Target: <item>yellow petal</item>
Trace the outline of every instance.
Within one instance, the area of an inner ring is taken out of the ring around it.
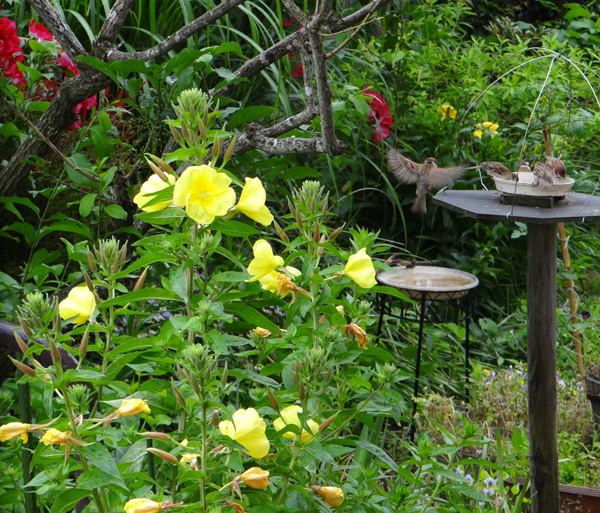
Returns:
[[[350,278],[356,283],[363,288],[370,288],[376,284],[375,275],[375,270],[371,258],[366,253],[365,248],[361,248],[358,252],[350,256],[344,270],[344,274]]]
[[[232,416],[233,422],[227,420],[219,423],[219,428],[222,434],[231,438],[244,446],[250,456],[258,458],[263,458],[268,454],[269,448],[269,442],[265,435],[266,425],[264,421],[253,407],[246,409],[239,409]]]
[[[71,431],[67,431],[63,432],[58,430],[54,428],[49,428],[40,440],[46,445],[50,445],[57,444],[63,445],[68,442],[71,436]]]
[[[266,490],[268,483],[269,471],[264,470],[258,467],[251,467],[239,476],[240,481],[252,488]]]
[[[254,276],[247,281],[255,281],[274,271],[283,264],[283,259],[274,255],[270,244],[265,239],[260,239],[254,243],[253,250],[254,258],[248,266],[248,273]]]
[[[132,399],[127,399],[123,400],[120,406],[117,411],[120,417],[124,417],[129,416],[136,415],[143,412],[146,413],[151,413],[151,411],[147,404],[145,400],[134,398]]]
[[[124,505],[124,509],[126,513],[157,513],[162,510],[162,504],[148,499],[142,498],[136,498],[129,501]]]
[[[237,209],[253,220],[265,226],[270,225],[273,220],[273,216],[265,204],[266,198],[266,193],[261,181],[257,178],[251,178],[246,177],[245,182],[246,182],[237,205]]]
[[[66,299],[60,302],[59,307],[59,314],[62,319],[69,319],[76,317],[75,321],[77,325],[85,323],[93,314],[95,307],[95,301],[93,293],[85,285],[71,289]]]
[[[160,202],[146,207],[144,206],[151,201],[156,193],[176,183],[176,178],[171,175],[167,175],[168,182],[163,181],[157,174],[152,174],[148,180],[142,184],[142,186],[139,192],[133,199],[134,203],[142,210],[148,212],[153,212],[162,210],[168,207],[171,201]]]
[[[16,437],[26,435],[29,431],[30,424],[27,424],[19,422],[12,422],[0,426],[0,441],[3,442]],[[26,437],[23,441],[27,441]]]

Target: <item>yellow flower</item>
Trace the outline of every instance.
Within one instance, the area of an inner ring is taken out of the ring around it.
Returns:
[[[332,507],[337,507],[343,502],[344,498],[343,490],[337,487],[327,486],[322,487],[320,486],[312,486],[313,493],[320,495],[327,504]]]
[[[441,115],[441,119],[444,120],[446,116],[447,116],[453,120],[456,116],[456,111],[453,106],[452,106],[448,104],[444,104],[444,105],[438,107],[439,112],[440,111]]]
[[[493,138],[494,136],[498,135],[498,131],[499,125],[488,121],[476,124],[477,129],[473,132],[473,136],[481,139],[484,132],[488,134]]]
[[[253,407],[246,409],[239,409],[233,415],[233,422],[229,420],[225,420],[219,423],[219,428],[222,434],[229,437],[244,446],[250,456],[257,458],[263,458],[268,454],[269,448],[269,442],[265,435],[266,425],[264,421]]]
[[[118,416],[123,417],[129,416],[136,415],[143,412],[146,413],[151,413],[151,411],[145,400],[135,398],[133,399],[126,399],[122,401],[121,406],[117,409]]]
[[[142,498],[130,499],[124,506],[125,513],[156,513],[162,510],[162,504],[148,499]]]
[[[139,192],[133,199],[134,203],[142,210],[146,212],[154,212],[162,210],[166,208],[170,205],[170,201],[164,201],[156,203],[147,207],[145,205],[150,202],[157,193],[176,183],[176,178],[172,175],[167,175],[167,183],[156,174],[152,174],[148,180],[143,183]]]
[[[363,288],[369,288],[376,285],[375,272],[371,258],[366,253],[365,248],[361,248],[358,252],[350,256],[344,270],[344,274],[350,278],[356,283]]]
[[[190,465],[190,467],[194,470],[199,470],[198,459],[198,457],[201,455],[197,453],[185,453],[181,455],[180,461],[181,463],[185,463]]]
[[[264,338],[266,338],[270,336],[271,334],[271,332],[265,328],[257,327],[253,330],[259,337]]]
[[[256,281],[274,272],[278,268],[282,267],[284,262],[282,257],[274,255],[271,245],[265,239],[258,239],[253,246],[253,250],[254,258],[248,266],[248,273],[254,276],[246,281]]]
[[[239,476],[239,480],[248,486],[252,488],[264,490],[268,487],[268,483],[269,471],[264,470],[258,467],[251,467]]]
[[[78,325],[82,324],[89,320],[93,313],[95,308],[95,300],[94,295],[85,284],[84,286],[75,287],[71,289],[66,299],[60,302],[59,307],[59,314],[62,319],[70,319],[76,316],[75,323]]]
[[[181,175],[174,186],[173,205],[185,207],[188,216],[199,224],[208,225],[218,216],[224,216],[235,203],[235,191],[229,187],[231,180],[225,173],[219,173],[209,165],[188,167]]]
[[[266,198],[266,193],[261,181],[257,178],[251,178],[245,177],[246,182],[237,205],[237,210],[241,212],[253,220],[265,226],[270,225],[274,219],[273,216],[265,204]]]
[[[30,429],[31,425],[19,422],[12,422],[0,426],[0,441],[4,442],[15,437],[20,436],[23,442],[28,442],[28,433]]]
[[[292,405],[283,409],[280,413],[280,417],[274,420],[273,425],[276,430],[279,431],[283,429],[288,425],[294,425],[300,428],[301,424],[298,414],[303,412],[301,407],[297,405]],[[309,428],[309,430],[302,429],[300,435],[300,440],[303,444],[309,441],[319,432],[319,425],[314,420],[310,419],[305,422]],[[293,438],[297,435],[290,430],[282,435],[284,437],[289,438]]]
[[[58,444],[63,445],[70,440],[71,436],[71,431],[67,431],[63,432],[58,430],[54,428],[49,428],[40,440],[46,445]]]

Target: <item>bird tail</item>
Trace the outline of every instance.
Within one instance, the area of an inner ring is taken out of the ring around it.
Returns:
[[[427,195],[423,194],[421,195],[417,195],[417,196],[411,207],[411,212],[415,214],[425,214],[427,213],[426,202],[426,196]]]

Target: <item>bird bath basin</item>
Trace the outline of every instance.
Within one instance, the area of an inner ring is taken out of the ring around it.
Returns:
[[[575,182],[574,179],[568,177],[564,178],[555,178],[553,184],[545,183],[541,182],[538,186],[534,184],[534,176],[532,172],[518,172],[519,181],[509,180],[493,177],[497,190],[505,194],[520,196],[549,197],[562,197],[569,194]]]

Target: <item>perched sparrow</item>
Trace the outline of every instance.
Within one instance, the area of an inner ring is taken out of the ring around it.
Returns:
[[[533,169],[534,179],[534,184],[547,185],[554,185],[554,178],[556,175],[553,169],[544,163],[540,162],[536,162]]]
[[[498,162],[482,162],[480,165],[489,176],[498,178],[506,180],[511,180],[518,181],[519,179],[517,174],[510,171],[507,167],[502,164]]]
[[[521,160],[517,173],[524,172],[532,172],[531,165],[534,159],[528,158]]]
[[[411,208],[412,213],[426,213],[426,195],[427,191],[433,188],[438,189],[450,185],[461,176],[467,168],[459,166],[457,167],[439,168],[436,163],[436,159],[432,157],[428,157],[423,164],[416,163],[408,159],[399,153],[394,149],[390,149],[388,156],[389,165],[392,172],[399,180],[405,183],[417,183],[416,198]]]
[[[555,175],[560,178],[565,178],[566,174],[566,167],[563,161],[558,158],[550,156],[546,156],[546,166],[552,170]]]

